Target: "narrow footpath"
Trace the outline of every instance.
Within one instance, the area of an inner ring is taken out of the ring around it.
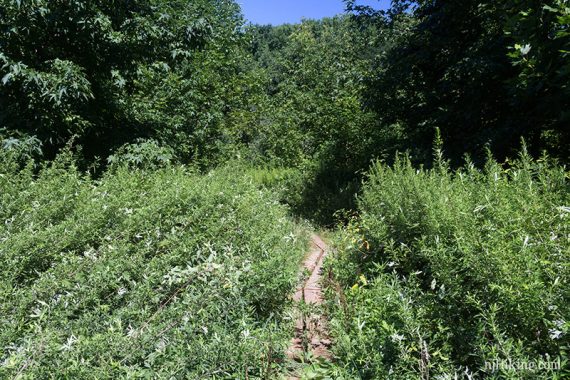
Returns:
[[[327,333],[327,322],[322,313],[321,307],[324,301],[321,284],[323,263],[328,253],[328,247],[319,236],[313,235],[311,239],[311,250],[303,264],[303,273],[309,275],[304,277],[304,281],[299,287],[294,295],[296,323],[295,334],[287,351],[287,355],[290,360],[297,362],[319,359],[330,360],[332,356],[329,350],[331,342]],[[298,380],[297,373],[288,377],[289,380]]]

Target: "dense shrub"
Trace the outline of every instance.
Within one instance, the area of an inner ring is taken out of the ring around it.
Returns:
[[[289,334],[281,327],[281,315],[296,277],[298,263],[305,247],[305,239],[270,193],[261,190],[238,170],[220,169],[205,175],[198,175],[187,169],[174,167],[155,171],[134,170],[122,165],[96,182],[74,169],[73,161],[66,153],[34,175],[31,166],[21,170],[4,163],[0,171],[0,328],[0,377],[50,378],[56,374],[58,378],[255,378],[271,376],[272,361],[283,353]]]
[[[12,132],[37,137],[42,141],[47,158],[52,159],[57,151],[74,135],[82,146],[85,157],[91,161],[96,157],[105,158],[115,149],[138,138],[153,138],[174,148],[184,160],[208,160],[224,141],[223,120],[240,103],[243,96],[240,89],[248,87],[248,78],[242,79],[243,44],[242,18],[238,4],[233,1],[193,0],[175,0],[87,1],[83,0],[55,1],[42,0],[26,1],[0,0],[0,106],[0,127]]]
[[[118,149],[106,159],[109,165],[109,169],[113,170],[115,167],[125,166],[132,169],[145,169],[150,170],[169,166],[174,161],[174,153],[172,148],[162,146],[155,140],[139,140],[134,143],[125,145]]]
[[[14,137],[9,137],[3,138],[0,130],[0,148],[3,152],[0,156],[0,166],[6,168],[10,166],[15,167],[20,167],[29,163],[33,160],[38,160],[42,155],[42,144],[40,140],[34,137],[22,137],[18,138]]]
[[[566,169],[551,164],[548,159],[532,160],[523,152],[520,158],[503,167],[490,159],[482,171],[469,164],[457,171],[450,171],[440,155],[434,169],[414,168],[407,158],[398,159],[393,168],[378,163],[373,166],[359,202],[361,216],[338,236],[338,253],[332,263],[333,270],[344,289],[343,300],[336,307],[335,334],[338,339],[337,352],[347,369],[363,378],[425,378],[430,373],[447,379],[468,374],[488,378],[556,378],[556,374],[546,371],[534,372],[485,371],[485,362],[496,360],[538,360],[546,355],[564,365],[570,338],[570,267],[570,191]]]
[[[393,0],[387,12],[358,6],[359,1],[344,0],[361,25],[377,24],[381,29],[369,42],[368,51],[374,55],[369,73],[365,78],[366,89],[362,104],[377,113],[375,129],[389,131],[394,124],[400,125],[403,132],[397,140],[413,153],[415,162],[429,163],[431,136],[434,127],[439,127],[448,144],[446,148],[455,165],[460,164],[463,154],[468,151],[477,162],[484,161],[484,147],[488,145],[499,159],[515,154],[521,136],[528,141],[530,151],[537,155],[545,148],[550,154],[566,161],[570,158],[568,133],[570,89],[567,84],[570,80],[570,32],[570,9],[568,0],[455,0],[444,1],[422,0]]]

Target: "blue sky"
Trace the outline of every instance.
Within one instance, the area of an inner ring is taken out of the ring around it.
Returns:
[[[344,5],[342,0],[236,0],[242,7],[243,12],[247,20],[253,23],[262,24],[270,24],[277,25],[285,23],[295,23],[301,21],[302,18],[319,19],[325,17],[332,16],[344,12]],[[388,7],[390,0],[359,0],[358,5],[371,5],[375,7]]]

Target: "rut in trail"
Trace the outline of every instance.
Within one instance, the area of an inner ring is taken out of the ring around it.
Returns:
[[[321,285],[323,262],[328,253],[328,248],[321,238],[317,235],[313,235],[311,241],[311,250],[303,265],[303,269],[310,274],[308,278],[297,290],[294,296],[294,300],[296,304],[296,313],[297,317],[294,337],[287,352],[287,356],[292,360],[301,361],[309,354],[314,358],[321,358],[326,360],[330,360],[332,356],[329,350],[331,342],[327,333],[326,319],[319,311],[324,300]],[[303,310],[313,310],[314,312],[303,312]],[[290,380],[296,379],[296,377],[289,377]]]

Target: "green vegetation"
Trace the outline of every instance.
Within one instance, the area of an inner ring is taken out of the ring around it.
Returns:
[[[567,166],[570,161],[570,5],[568,0],[392,1],[390,9],[381,11],[346,0],[346,15],[282,26],[247,25],[235,0],[174,0],[95,1],[0,0],[0,378],[101,378],[278,379],[289,366],[284,355],[293,327],[288,312],[310,228],[329,228],[334,251],[327,265],[327,305],[336,360],[312,363],[302,370],[306,377],[339,379],[432,378],[560,379],[568,376],[570,341],[570,188]],[[526,372],[484,368],[496,360],[533,362],[548,357],[564,370]]]
[[[373,64],[372,75],[366,78],[367,84],[364,97],[369,108],[378,114],[376,128],[392,128],[397,124],[403,132],[399,137],[403,146],[412,151],[415,161],[426,163],[430,160],[430,145],[435,127],[439,127],[446,144],[446,150],[456,165],[460,162],[465,152],[471,154],[476,162],[484,162],[484,146],[489,145],[500,160],[516,155],[521,136],[529,143],[529,151],[538,156],[543,148],[560,157],[569,158],[569,124],[570,74],[569,66],[570,36],[568,30],[570,8],[566,0],[535,1],[531,0],[496,1],[488,0],[442,1],[426,1],[394,0],[390,13],[358,12],[359,23],[383,25],[389,42],[381,41],[375,48],[386,47]]]
[[[289,323],[283,324],[284,309],[288,295],[296,281],[298,264],[306,248],[306,236],[287,216],[286,211],[267,191],[262,191],[235,168],[217,170],[203,176],[178,166],[153,171],[131,170],[123,165],[95,182],[77,171],[68,155],[62,155],[34,175],[30,167],[17,172],[7,161],[2,165],[0,218],[4,221],[0,229],[0,299],[2,363],[0,377],[50,378],[54,373],[60,378],[245,378],[269,378],[274,370],[274,363],[283,357],[283,348],[289,340]]]
[[[46,157],[51,158],[74,135],[83,146],[86,159],[105,158],[115,149],[138,138],[153,138],[176,149],[181,159],[207,161],[221,148],[208,142],[224,135],[222,121],[231,106],[239,101],[240,71],[239,62],[244,54],[239,30],[242,20],[237,4],[231,1],[144,0],[128,1],[25,1],[1,0],[0,5],[0,64],[2,113],[0,126],[16,136],[33,135],[42,140]]]
[[[415,169],[406,156],[397,160],[392,168],[378,162],[373,166],[359,202],[360,217],[338,236],[338,254],[331,264],[338,280],[346,290],[345,297],[335,309],[336,349],[351,376],[368,379],[383,378],[425,378],[429,375],[450,378],[467,373],[486,378],[552,378],[555,372],[527,373],[485,371],[485,363],[497,360],[530,361],[549,355],[552,360],[567,361],[570,294],[568,290],[570,227],[570,191],[568,174],[545,159],[534,161],[524,153],[505,170],[490,158],[482,171],[469,164],[456,171],[450,171],[444,162],[438,162],[434,170]]]

